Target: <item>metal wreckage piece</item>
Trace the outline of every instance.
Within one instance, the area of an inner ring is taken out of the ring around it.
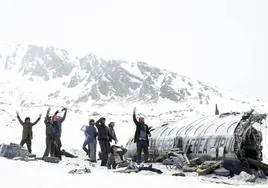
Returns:
[[[28,152],[29,151],[19,145],[14,143],[9,143],[11,144],[1,144],[0,147],[0,155],[1,157],[5,157],[9,159],[20,160],[26,160],[24,161],[30,160],[36,156]]]
[[[163,164],[187,171],[194,171],[203,174],[211,173],[217,169],[216,173],[228,176],[229,175],[238,174],[243,171],[254,175],[263,174],[268,175],[268,165],[263,163],[262,162],[262,133],[253,127],[256,125],[261,125],[266,118],[266,114],[262,114],[254,113],[254,109],[246,113],[226,113],[218,115],[197,117],[195,118],[186,118],[174,123],[161,125],[162,126],[151,129],[151,134],[149,150],[149,159],[153,162],[163,162]],[[126,145],[127,151],[127,157],[132,158],[136,157],[136,145],[133,140],[133,138],[130,138]],[[202,164],[207,161],[211,162],[208,164]]]
[[[84,174],[91,173],[91,170],[87,168],[83,168],[81,169],[74,169],[69,171],[68,173],[73,174]]]
[[[0,147],[0,156],[3,157],[14,160],[29,161],[43,160],[46,162],[54,163],[58,163],[60,161],[58,157],[49,157],[39,158],[34,154],[29,153],[28,150],[23,147],[22,148],[19,144],[11,143],[9,144],[1,144]]]
[[[9,144],[0,144],[0,157],[4,157],[9,159],[25,161],[29,161],[42,160],[46,162],[53,163],[59,163],[60,161],[61,160],[57,157],[46,157],[40,158],[35,156],[37,155],[29,153],[28,150],[18,144],[12,143]],[[61,150],[61,154],[65,156],[66,157],[72,158],[76,158],[78,157],[64,150]]]

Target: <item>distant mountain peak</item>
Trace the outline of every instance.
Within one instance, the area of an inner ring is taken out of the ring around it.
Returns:
[[[56,48],[52,46],[45,47],[34,45],[18,45],[4,55],[0,52],[0,63],[4,64],[5,71],[9,71],[29,80],[32,85],[38,84],[48,89],[43,92],[44,101],[63,101],[62,103],[70,105],[77,105],[91,101],[98,103],[120,102],[124,101],[133,102],[157,103],[162,100],[178,103],[187,103],[191,106],[193,104],[201,104],[205,105],[218,100],[224,97],[220,91],[203,83],[167,70],[154,67],[142,61],[136,62],[131,62],[115,60],[106,60],[89,53],[89,54],[83,57],[78,57],[73,54],[70,54],[67,50]],[[58,86],[58,88],[54,86],[55,82]]]

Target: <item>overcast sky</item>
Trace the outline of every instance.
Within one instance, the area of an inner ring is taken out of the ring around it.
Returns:
[[[11,43],[23,42],[44,45],[53,45],[61,48],[65,48],[79,55],[84,55],[90,52],[105,58],[110,58],[135,61],[144,61],[156,66],[177,72],[182,75],[188,76],[225,89],[236,91],[251,97],[268,101],[268,78],[266,74],[268,66],[268,0],[228,0],[224,1],[216,0],[139,0],[66,0],[62,1],[56,0],[0,0],[0,43]]]

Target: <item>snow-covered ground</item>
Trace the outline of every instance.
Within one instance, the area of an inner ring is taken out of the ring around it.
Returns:
[[[167,169],[166,167],[158,164],[152,166],[162,170],[164,174],[157,174],[152,172],[142,171],[138,173],[130,173],[130,174],[115,172],[118,170],[108,170],[104,167],[100,167],[98,163],[95,167],[90,166],[87,162],[82,159],[69,159],[65,158],[58,164],[52,164],[41,161],[36,161],[26,162],[9,160],[4,158],[0,158],[0,183],[2,188],[15,188],[19,187],[36,188],[59,187],[69,188],[78,187],[116,187],[120,188],[131,187],[163,187],[167,186],[192,187],[198,186],[199,187],[230,187],[232,186],[249,187],[253,186],[258,187],[267,187],[268,181],[258,179],[256,183],[248,183],[244,181],[250,177],[248,174],[243,173],[230,179],[221,177],[216,178],[212,176],[209,177],[199,176],[194,173],[186,173],[186,177],[172,176],[172,174],[177,171]],[[70,174],[69,171],[75,169],[82,169],[86,167],[91,169],[91,173],[83,174]]]
[[[216,178],[212,176],[199,176],[194,173],[186,173],[185,177],[172,176],[176,171],[160,164],[153,164],[153,166],[162,170],[164,174],[156,174],[152,172],[143,172],[127,174],[123,173],[119,173],[114,170],[109,170],[104,167],[100,167],[100,162],[97,163],[95,167],[91,166],[88,161],[85,161],[86,157],[81,148],[84,138],[84,134],[80,130],[81,126],[86,123],[91,116],[85,112],[76,113],[73,111],[69,111],[66,120],[63,124],[63,131],[62,140],[64,149],[79,156],[79,158],[73,159],[63,157],[63,160],[58,164],[53,164],[42,161],[31,161],[27,162],[21,161],[15,161],[0,157],[0,185],[4,188],[12,188],[23,187],[32,188],[63,187],[67,188],[92,186],[105,187],[109,186],[121,188],[122,187],[160,187],[169,186],[192,187],[196,186],[201,187],[229,187],[233,186],[250,187],[254,185],[256,187],[267,187],[268,180],[262,180],[258,179],[256,183],[248,183],[244,181],[250,177],[248,174],[243,173],[230,179],[220,177]],[[130,111],[124,115],[108,114],[105,113],[95,117],[95,120],[101,116],[105,116],[108,122],[112,120],[116,122],[115,130],[119,139],[119,144],[124,145],[129,137],[133,135],[134,127]],[[8,143],[12,142],[19,143],[22,129],[17,120],[12,121],[6,120],[4,121],[9,122],[8,126],[0,124],[0,143]],[[33,146],[33,152],[42,157],[45,147],[45,127],[42,119],[33,129],[34,133]],[[21,117],[30,116],[34,120],[40,112],[45,113],[46,108],[39,108],[35,109],[21,110]],[[81,169],[86,167],[91,169],[91,173],[85,174],[70,174],[69,171],[75,169]],[[147,118],[148,124],[160,125],[162,123],[157,119],[151,118]],[[267,161],[267,140],[264,134],[264,157]],[[268,133],[266,128],[262,127],[263,133]],[[15,119],[15,113],[10,115]],[[7,120],[11,117],[6,115]],[[58,109],[54,108],[53,112]]]

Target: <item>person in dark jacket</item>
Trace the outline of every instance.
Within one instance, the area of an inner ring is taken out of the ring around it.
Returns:
[[[110,133],[109,129],[105,124],[105,118],[103,117],[96,121],[96,124],[95,124],[98,130],[98,137],[99,143],[101,150],[101,166],[106,166],[108,158],[108,154],[110,151],[110,143],[109,141],[111,136]]]
[[[64,111],[64,113],[63,117],[58,116],[59,111],[56,111],[52,117],[52,118],[53,135],[55,139],[55,157],[58,157],[61,161],[61,149],[62,145],[61,140],[62,128],[62,124],[66,117],[67,112],[67,108],[63,108],[62,111]]]
[[[46,126],[46,147],[43,157],[43,159],[49,155],[49,152],[53,158],[55,155],[55,138],[53,134],[54,129],[53,131],[52,117],[49,115],[50,111],[50,107],[47,111],[46,116],[44,122]]]
[[[92,118],[89,123],[89,126],[87,126],[85,132],[87,139],[86,138],[87,142],[90,160],[92,162],[96,162],[96,147],[97,143],[96,138],[98,135],[97,129],[96,129],[94,125],[94,121]]]
[[[57,136],[58,134],[59,138],[61,138],[62,130],[62,123],[65,121],[67,113],[67,108],[63,108],[62,111],[64,111],[63,117],[61,117],[57,115],[59,112],[60,111],[56,111],[53,117],[54,120],[52,121],[56,121],[58,125]]]
[[[118,141],[116,135],[114,128],[115,124],[114,122],[111,122],[108,124],[110,133],[111,136],[109,141],[112,142],[112,140],[114,140],[116,145]]]
[[[144,119],[143,117],[139,117],[139,118],[137,121],[136,114],[136,108],[134,108],[133,115],[133,120],[136,126],[136,129],[134,139],[134,143],[136,143],[137,147],[137,158],[136,160],[137,164],[140,164],[141,160],[141,154],[143,150],[144,156],[144,161],[147,162],[148,160],[148,154],[149,140],[148,135],[149,137],[151,136],[148,125],[145,124]]]
[[[15,112],[17,113],[17,118],[19,122],[22,126],[23,128],[22,135],[22,139],[20,143],[21,147],[22,145],[22,148],[25,143],[27,144],[27,148],[30,154],[31,152],[32,154],[31,143],[32,145],[31,141],[33,138],[33,136],[32,127],[37,124],[40,121],[41,117],[41,113],[35,122],[31,123],[30,118],[28,117],[26,117],[24,123],[21,119],[19,115],[19,112]]]

